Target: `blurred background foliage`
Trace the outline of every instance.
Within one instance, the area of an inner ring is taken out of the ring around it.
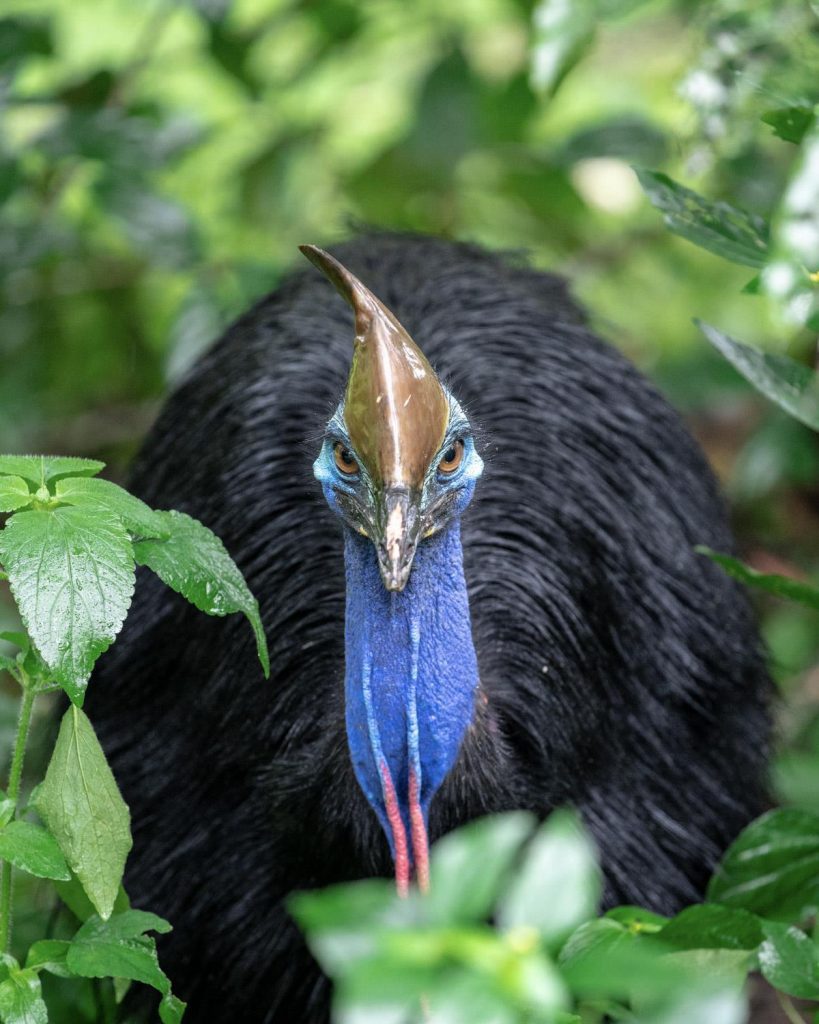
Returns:
[[[814,362],[817,324],[770,289],[749,283],[752,273],[669,233],[641,190],[632,165],[660,170],[712,199],[725,201],[783,225],[783,195],[806,165],[793,141],[812,119],[819,96],[819,7],[804,0],[547,0],[175,0],[4,0],[0,22],[0,449],[101,457],[119,479],[165,393],[229,320],[278,283],[301,242],[333,243],[360,223],[430,232],[530,252],[535,264],[568,274],[598,329],[654,377],[683,411],[709,454],[732,500],[741,552],[756,568],[814,579],[819,568],[819,450],[815,435],[759,398],[710,348],[690,321],[696,315],[751,343]],[[776,779],[780,797],[819,810],[819,643],[816,612],[769,600],[760,605],[775,672],[787,698]],[[788,107],[788,123],[770,114]]]

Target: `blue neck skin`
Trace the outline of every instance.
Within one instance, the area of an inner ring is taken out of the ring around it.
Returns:
[[[395,826],[396,803],[407,836],[417,834],[411,810],[420,806],[425,828],[431,799],[454,763],[467,728],[472,719],[478,675],[463,568],[459,519],[455,519],[438,533],[419,543],[407,587],[401,592],[388,592],[383,585],[373,544],[350,529],[345,529],[346,595],[346,719],[351,756],[358,781],[387,834],[396,863]],[[410,799],[411,786],[417,799]]]

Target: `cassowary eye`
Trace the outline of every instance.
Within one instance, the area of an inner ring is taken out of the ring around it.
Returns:
[[[340,442],[336,442],[333,448],[336,465],[341,472],[347,474],[354,474],[358,472],[358,464],[351,451]]]
[[[458,439],[450,445],[443,455],[439,463],[439,471],[446,474],[454,472],[460,465],[463,457],[464,449],[464,440]]]

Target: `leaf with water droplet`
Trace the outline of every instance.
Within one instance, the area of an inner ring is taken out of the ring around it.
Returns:
[[[168,536],[168,530],[159,513],[153,511],[149,506],[111,481],[99,478],[71,477],[60,481],[56,484],[55,495],[59,501],[72,505],[92,509],[102,507],[120,518],[124,526],[133,536],[142,537],[160,538]]]
[[[148,566],[170,587],[207,614],[218,616],[241,612],[247,617],[255,634],[259,659],[266,675],[269,675],[269,656],[258,605],[240,571],[217,536],[200,522],[182,513],[173,511],[155,513],[163,518],[169,537],[165,540],[146,539],[135,542],[134,551],[138,564]]]
[[[61,507],[50,510],[30,509],[14,514],[0,533],[0,559],[8,575],[11,590],[28,633],[49,670],[75,703],[81,705],[91,671],[97,658],[111,645],[122,625],[134,591],[134,557],[130,539],[119,518],[105,509]]]
[[[100,916],[104,919],[111,915],[119,890],[126,859],[131,847],[130,815],[92,726],[86,715],[75,706],[70,706],[63,717],[58,737],[46,775],[37,795],[36,808]]]

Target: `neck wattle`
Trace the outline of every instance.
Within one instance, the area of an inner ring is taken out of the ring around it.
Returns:
[[[351,756],[358,781],[387,834],[394,858],[399,892],[406,892],[413,867],[422,888],[428,883],[427,826],[430,800],[455,762],[465,732],[472,719],[478,676],[464,575],[459,521],[455,520],[446,529],[419,543],[407,587],[399,593],[385,590],[372,542],[350,530],[345,531],[346,593],[346,719]]]

